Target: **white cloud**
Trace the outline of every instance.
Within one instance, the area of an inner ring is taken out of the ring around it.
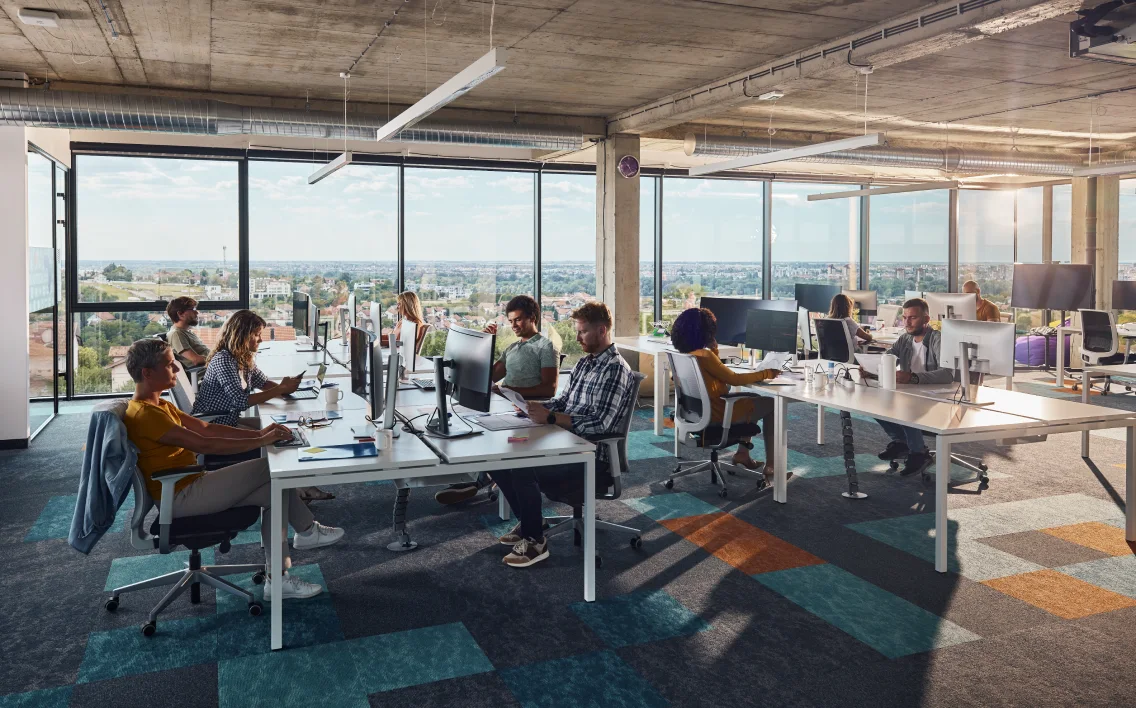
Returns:
[[[498,179],[488,182],[488,186],[501,189],[507,189],[512,192],[517,193],[526,193],[531,194],[533,191],[533,181],[531,176],[525,176],[514,174],[506,174]]]

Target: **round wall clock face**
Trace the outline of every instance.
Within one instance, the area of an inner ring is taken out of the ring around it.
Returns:
[[[623,157],[619,160],[618,167],[619,173],[625,178],[630,178],[639,175],[640,164],[638,159],[632,156],[628,155]]]

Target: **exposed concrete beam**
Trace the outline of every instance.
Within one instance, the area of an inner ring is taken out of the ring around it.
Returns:
[[[643,133],[710,116],[755,102],[757,96],[775,88],[790,94],[801,80],[850,75],[854,70],[847,63],[850,50],[853,63],[881,67],[897,64],[1073,12],[1081,7],[1082,0],[971,0],[964,2],[939,3],[831,41],[818,44],[746,71],[686,90],[617,114],[609,119],[608,133]]]

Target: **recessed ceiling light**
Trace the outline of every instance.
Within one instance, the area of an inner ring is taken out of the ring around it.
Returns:
[[[765,101],[777,100],[781,98],[785,95],[782,91],[778,90],[773,90],[762,94],[758,96],[758,100]]]

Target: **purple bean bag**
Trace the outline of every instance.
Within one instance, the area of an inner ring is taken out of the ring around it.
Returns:
[[[1029,366],[1042,366],[1047,363],[1051,366],[1056,366],[1057,337],[1045,337],[1034,335],[1024,335],[1016,338],[1015,349],[1015,360],[1019,363]],[[1064,353],[1066,362],[1069,362],[1069,344],[1071,336],[1066,335],[1064,345],[1065,349]]]

